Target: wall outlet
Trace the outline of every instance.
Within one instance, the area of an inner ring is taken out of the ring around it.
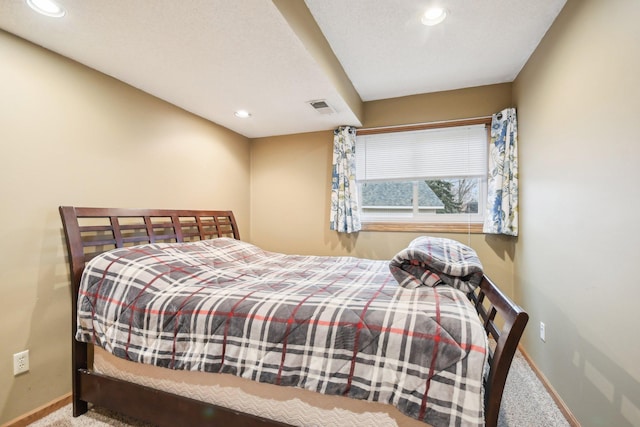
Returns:
[[[540,339],[544,342],[546,342],[546,327],[544,323],[542,322],[540,322]]]
[[[21,352],[13,354],[14,376],[29,371],[29,349]]]

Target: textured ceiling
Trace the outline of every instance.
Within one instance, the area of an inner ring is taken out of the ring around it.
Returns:
[[[305,0],[308,6],[362,99],[366,101],[513,81],[528,59],[564,5],[566,0],[470,0],[440,1],[387,0],[375,2],[371,0]],[[423,26],[420,21],[427,4],[442,3],[448,11],[448,17],[442,24],[432,27]]]
[[[143,0],[58,0],[68,13],[61,19],[46,18],[31,11],[24,0],[1,0],[0,5],[0,28],[99,71],[191,112],[251,138],[330,129],[343,124],[360,126],[363,101],[513,81],[563,6],[566,0],[470,0],[442,1],[450,12],[449,18],[437,28],[420,25],[420,17],[431,0]],[[331,114],[319,114],[307,102],[324,98],[335,111]],[[246,109],[253,115],[248,119],[239,119],[232,114],[238,109]]]

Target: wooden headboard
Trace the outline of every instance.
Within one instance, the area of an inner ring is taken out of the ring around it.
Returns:
[[[59,209],[66,238],[74,292],[77,292],[82,272],[87,261],[106,250],[148,243],[165,242],[184,242],[209,239],[216,237],[231,237],[240,240],[239,231],[232,211],[202,210],[136,209],[112,208],[97,208],[62,206]]]

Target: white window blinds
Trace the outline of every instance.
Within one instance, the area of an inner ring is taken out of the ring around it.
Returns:
[[[357,135],[356,146],[356,179],[360,181],[395,180],[482,176],[486,175],[487,130],[483,124],[432,129],[362,135]]]

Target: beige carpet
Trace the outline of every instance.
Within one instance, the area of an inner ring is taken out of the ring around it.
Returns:
[[[499,427],[559,427],[570,426],[552,399],[519,351],[515,357],[508,377],[498,423]],[[86,414],[77,418],[72,417],[71,405],[68,405],[29,426],[38,427],[82,427],[89,426],[102,427],[106,426],[129,427],[147,427],[148,425],[118,415],[105,410],[92,409]]]

